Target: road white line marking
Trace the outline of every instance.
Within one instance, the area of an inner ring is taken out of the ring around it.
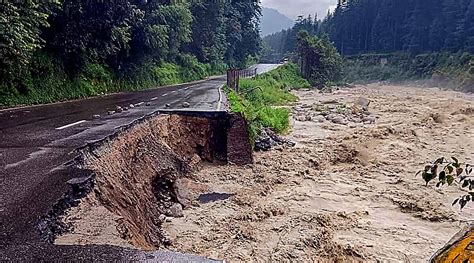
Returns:
[[[40,148],[39,150],[31,153],[26,158],[15,163],[7,164],[5,167],[5,169],[9,169],[26,163],[34,159],[39,156],[44,154],[51,150],[50,148]]]
[[[171,91],[171,93],[175,93],[177,91]]]
[[[56,128],[56,130],[62,130],[76,125],[86,122],[86,120],[80,120],[82,121],[78,121],[64,126]]]
[[[153,101],[157,99],[157,97],[154,97],[149,100],[152,101]]]
[[[164,97],[168,95],[168,93],[166,93],[161,96]]]
[[[221,110],[221,106],[223,98],[221,89],[222,87],[223,86],[219,86],[218,90],[219,94],[219,98],[217,106],[217,111],[220,111]]]

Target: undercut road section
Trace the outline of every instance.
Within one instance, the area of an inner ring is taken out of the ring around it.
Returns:
[[[227,110],[221,89],[226,81],[224,77],[215,77],[207,80],[137,92],[121,93],[88,99],[38,106],[1,110],[0,115],[0,260],[82,260],[115,260],[188,261],[206,261],[207,259],[192,256],[162,252],[148,253],[135,250],[106,246],[54,246],[42,237],[37,229],[38,220],[50,211],[52,207],[67,191],[67,181],[71,179],[73,171],[66,165],[77,157],[76,149],[90,143],[104,139],[137,120],[161,110],[172,111],[216,111]],[[257,72],[261,74],[277,67],[279,65],[257,65]]]

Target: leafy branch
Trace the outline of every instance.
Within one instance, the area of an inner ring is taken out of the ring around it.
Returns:
[[[473,165],[464,163],[460,163],[456,157],[452,157],[449,159],[442,157],[430,164],[425,166],[423,170],[419,171],[416,175],[422,174],[421,175],[427,186],[432,180],[437,180],[436,186],[439,188],[445,185],[451,186],[455,184],[459,185],[464,194],[455,200],[452,205],[460,204],[459,205],[462,210],[469,202],[474,202],[474,176],[472,175]]]

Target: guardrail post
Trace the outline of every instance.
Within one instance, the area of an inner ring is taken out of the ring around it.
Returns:
[[[229,69],[227,72],[227,86],[232,89],[238,92],[239,88],[240,77],[241,78],[249,78],[256,77],[258,76],[258,72],[257,68],[253,69],[245,69],[241,70],[233,69]]]

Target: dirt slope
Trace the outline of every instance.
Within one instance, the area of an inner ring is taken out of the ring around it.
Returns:
[[[336,91],[329,94],[321,94],[315,91],[295,92],[301,99],[293,108],[294,126],[287,137],[298,144],[292,148],[280,147],[269,152],[256,154],[256,165],[245,167],[208,165],[193,175],[194,183],[187,186],[219,192],[235,193],[236,195],[224,201],[201,204],[196,203],[184,211],[184,217],[175,219],[162,225],[173,243],[170,249],[233,261],[364,261],[397,261],[424,262],[457,232],[468,218],[474,218],[474,210],[471,206],[461,212],[449,205],[457,195],[456,189],[433,190],[433,186],[426,187],[414,174],[426,162],[440,156],[458,156],[472,164],[474,160],[474,104],[472,98],[458,92],[395,86],[370,85]],[[369,114],[357,111],[369,102]],[[359,107],[353,108],[354,101]]]

